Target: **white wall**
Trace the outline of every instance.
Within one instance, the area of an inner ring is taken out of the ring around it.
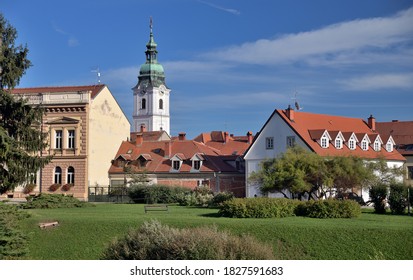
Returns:
[[[89,185],[95,185],[96,183],[100,185],[109,185],[108,172],[111,165],[111,161],[114,157],[122,141],[125,141],[130,135],[130,123],[113,96],[107,87],[104,87],[100,93],[93,99],[90,105],[89,119],[88,142],[89,156],[88,163]]]

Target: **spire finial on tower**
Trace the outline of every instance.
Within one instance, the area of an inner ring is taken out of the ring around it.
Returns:
[[[151,15],[150,18],[150,23],[149,28],[150,26],[150,31],[152,34],[153,24],[153,20]]]

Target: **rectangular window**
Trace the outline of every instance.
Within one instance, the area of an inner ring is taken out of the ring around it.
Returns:
[[[266,149],[274,149],[274,138],[272,137],[267,137],[266,140]]]
[[[337,149],[341,149],[342,147],[342,140],[340,139],[336,139],[335,141],[335,145]]]
[[[69,130],[68,133],[68,149],[74,149],[75,147],[75,130]]]
[[[56,130],[55,133],[55,149],[62,149],[62,130]]]
[[[376,151],[380,151],[381,149],[380,143],[377,141],[375,142],[374,143],[374,150]]]
[[[175,170],[179,170],[180,168],[180,161],[175,160],[174,162],[173,160],[173,169]]]
[[[195,170],[199,170],[201,166],[201,162],[199,160],[195,160],[194,162],[193,160],[193,167]]]
[[[366,151],[368,150],[368,145],[367,141],[362,141],[361,145],[362,143],[362,149]]]
[[[355,148],[355,141],[354,140],[350,140],[349,143],[349,148],[350,150],[354,150]]]
[[[287,136],[287,148],[290,148],[295,146],[295,136]]]
[[[328,148],[328,139],[326,137],[322,137],[324,138],[321,138],[321,144],[322,148]]]

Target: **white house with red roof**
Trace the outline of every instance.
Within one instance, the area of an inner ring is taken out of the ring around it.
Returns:
[[[395,148],[395,141],[391,135],[382,135],[377,132],[375,118],[370,116],[366,123],[363,119],[311,113],[296,111],[290,107],[285,110],[275,110],[258,133],[250,147],[246,152],[244,156],[246,169],[246,179],[247,183],[246,196],[248,197],[261,196],[259,186],[249,183],[248,179],[251,173],[258,170],[262,161],[269,158],[274,158],[285,152],[290,147],[298,145],[318,154],[322,156],[356,156],[368,160],[375,160],[381,158],[385,158],[389,167],[399,167],[404,164],[405,159]],[[269,194],[277,196],[279,194]]]

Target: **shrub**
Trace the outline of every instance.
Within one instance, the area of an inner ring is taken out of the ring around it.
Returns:
[[[275,218],[286,217],[295,215],[295,210],[297,206],[300,202],[296,200],[292,200],[283,198],[274,198],[263,197],[259,198],[235,198],[224,202],[221,207],[219,211],[221,215],[229,217],[242,218]]]
[[[176,187],[161,185],[150,185],[150,186],[138,184],[133,186],[128,189],[128,194],[131,199],[136,203],[146,203],[150,204],[159,203],[178,203],[180,198],[185,194],[190,192],[190,190],[186,188]]]
[[[215,227],[188,228],[178,229],[163,225],[156,221],[146,222],[138,229],[130,231],[123,237],[112,242],[103,253],[102,259],[111,260],[213,260],[274,259],[272,247],[261,243],[252,237],[248,236],[234,236],[227,232],[220,231]]]
[[[374,206],[375,213],[382,214],[386,212],[386,201],[387,195],[388,189],[387,191],[387,186],[383,184],[379,184],[370,188],[369,193],[369,195]]]
[[[231,192],[221,192],[214,194],[214,195],[211,201],[209,206],[214,207],[221,206],[224,202],[232,199],[235,197],[233,193]]]
[[[42,193],[34,197],[28,197],[26,203],[21,206],[26,209],[41,208],[68,208],[81,207],[94,206],[93,204],[81,201],[80,201],[72,196],[67,196],[63,194],[48,194]]]
[[[297,216],[305,216],[313,218],[349,218],[358,217],[361,213],[361,208],[359,204],[355,201],[351,200],[344,200],[326,199],[328,200],[323,200],[313,201],[315,200],[308,201],[297,206],[296,212],[295,212]]]
[[[401,183],[390,184],[390,192],[388,202],[392,213],[395,214],[404,214],[405,210],[407,206],[407,189],[405,185]]]
[[[28,253],[27,246],[27,238],[26,234],[19,229],[18,225],[18,221],[25,218],[29,216],[27,213],[20,210],[14,205],[8,205],[0,203],[0,260],[19,259],[23,257]]]

